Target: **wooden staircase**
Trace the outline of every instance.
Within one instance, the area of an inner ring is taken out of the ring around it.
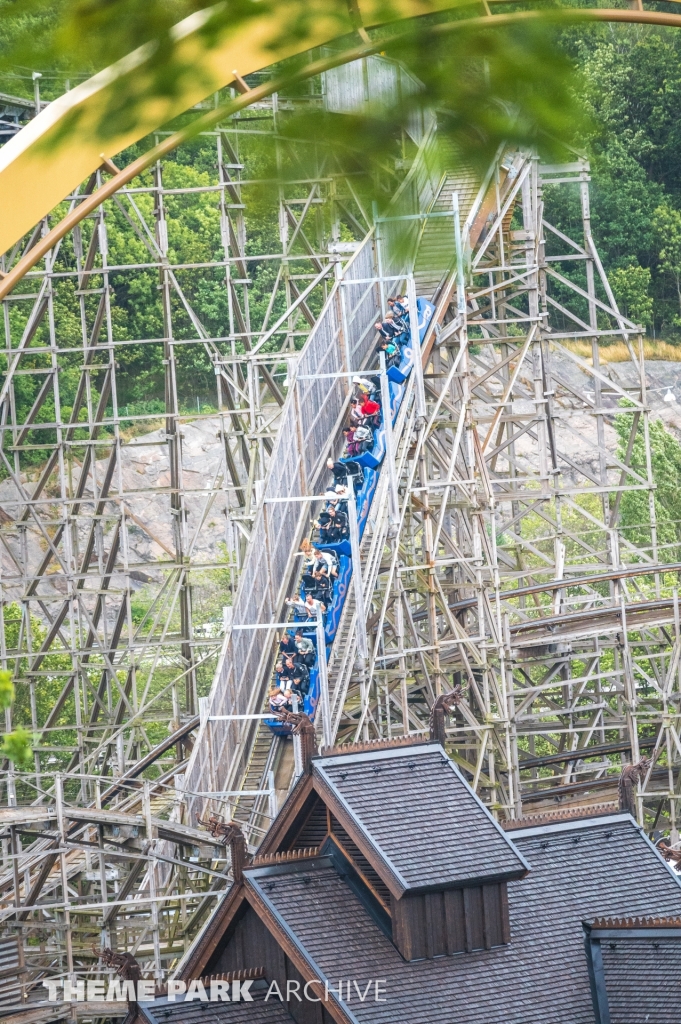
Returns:
[[[284,739],[272,733],[262,721],[258,721],[256,733],[247,767],[242,779],[240,788],[246,791],[267,788],[270,772],[275,772],[283,749]],[[268,796],[244,796],[239,797],[232,815],[233,820],[241,823],[248,843],[253,846],[258,846],[270,824],[270,818],[265,816],[268,810]]]
[[[451,271],[454,263],[455,249],[454,220],[452,215],[425,218],[414,265],[414,272],[417,294],[433,299],[447,273]],[[460,221],[462,227],[472,207],[480,188],[480,181],[475,172],[467,167],[447,173],[442,179],[439,191],[428,213],[440,213],[451,214],[453,210],[453,194],[458,193],[459,199]]]

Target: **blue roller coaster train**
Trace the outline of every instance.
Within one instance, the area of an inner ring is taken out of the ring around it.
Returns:
[[[355,496],[359,539],[363,536],[386,451],[385,410],[381,409],[380,424],[375,428],[373,448],[351,459],[363,467],[363,481]],[[324,619],[325,655],[328,662],[350,585],[353,571],[350,540],[345,539],[333,544],[315,544],[318,550],[335,552],[338,558],[338,574],[334,581],[332,596]],[[408,340],[401,347],[401,358],[399,364],[388,368],[391,420],[394,425],[405,393],[405,385],[414,365],[414,352]],[[301,710],[314,721],[320,694],[319,653],[316,628],[308,624],[302,634],[311,640],[317,653],[314,663],[310,670],[310,682]],[[419,342],[422,343],[435,309],[433,304],[420,296],[417,300]],[[265,720],[266,725],[277,735],[291,734],[292,726],[274,717]],[[291,623],[297,630],[304,618],[296,613]],[[282,684],[277,675],[277,686]],[[301,600],[306,597],[301,591]]]

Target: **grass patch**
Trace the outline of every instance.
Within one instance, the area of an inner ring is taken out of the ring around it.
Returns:
[[[644,354],[645,360],[676,361],[681,362],[681,345],[676,345],[663,341],[645,339],[643,343]],[[628,348],[621,340],[612,344],[599,346],[599,359],[601,364],[630,361],[630,356]],[[592,350],[590,342],[578,340],[564,343],[565,347],[590,363]],[[637,341],[631,341],[634,352],[638,353],[638,345]]]

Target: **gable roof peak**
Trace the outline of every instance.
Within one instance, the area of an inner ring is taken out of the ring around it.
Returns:
[[[497,882],[523,877],[530,866],[476,795],[439,743],[427,741],[418,744],[360,751],[353,754],[314,759],[312,766],[314,788],[397,900],[408,892],[425,892]]]

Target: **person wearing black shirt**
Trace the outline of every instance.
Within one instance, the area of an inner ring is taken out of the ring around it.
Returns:
[[[393,322],[398,331],[403,332],[407,332],[408,330],[407,311],[404,305],[397,299],[391,299],[393,298],[387,300],[393,315]]]
[[[278,671],[280,678],[286,680],[292,680],[294,676],[296,669],[295,661],[293,656],[287,655],[282,660],[281,667]]]
[[[391,314],[387,314],[390,319],[386,318],[383,322],[376,322],[374,326],[377,331],[385,341],[390,341],[399,333],[394,325]]]
[[[286,632],[280,641],[279,648],[283,655],[289,654],[290,655],[294,655],[297,650],[294,638],[290,632]]]
[[[330,579],[326,570],[326,566],[323,566],[318,572],[314,573],[315,582],[316,584],[315,588],[312,592],[313,597],[321,602],[328,607],[331,600],[332,592],[332,587]]]
[[[293,688],[298,691],[303,698],[308,693],[310,685],[310,675],[307,666],[303,664],[299,664],[296,669],[293,679]]]
[[[346,484],[348,476],[352,477],[354,486],[355,492],[361,487],[364,477],[362,467],[357,463],[351,460],[343,462],[335,461],[335,463],[330,457],[327,461],[327,468],[333,473],[334,481],[334,486]]]
[[[320,538],[323,543],[336,543],[348,536],[349,532],[348,518],[345,512],[341,512],[331,507],[329,509],[320,513],[318,520],[313,524],[320,528]]]
[[[313,594],[314,597],[317,586],[317,581],[313,572],[309,571],[303,574],[302,581],[302,589],[305,595],[309,593]]]

